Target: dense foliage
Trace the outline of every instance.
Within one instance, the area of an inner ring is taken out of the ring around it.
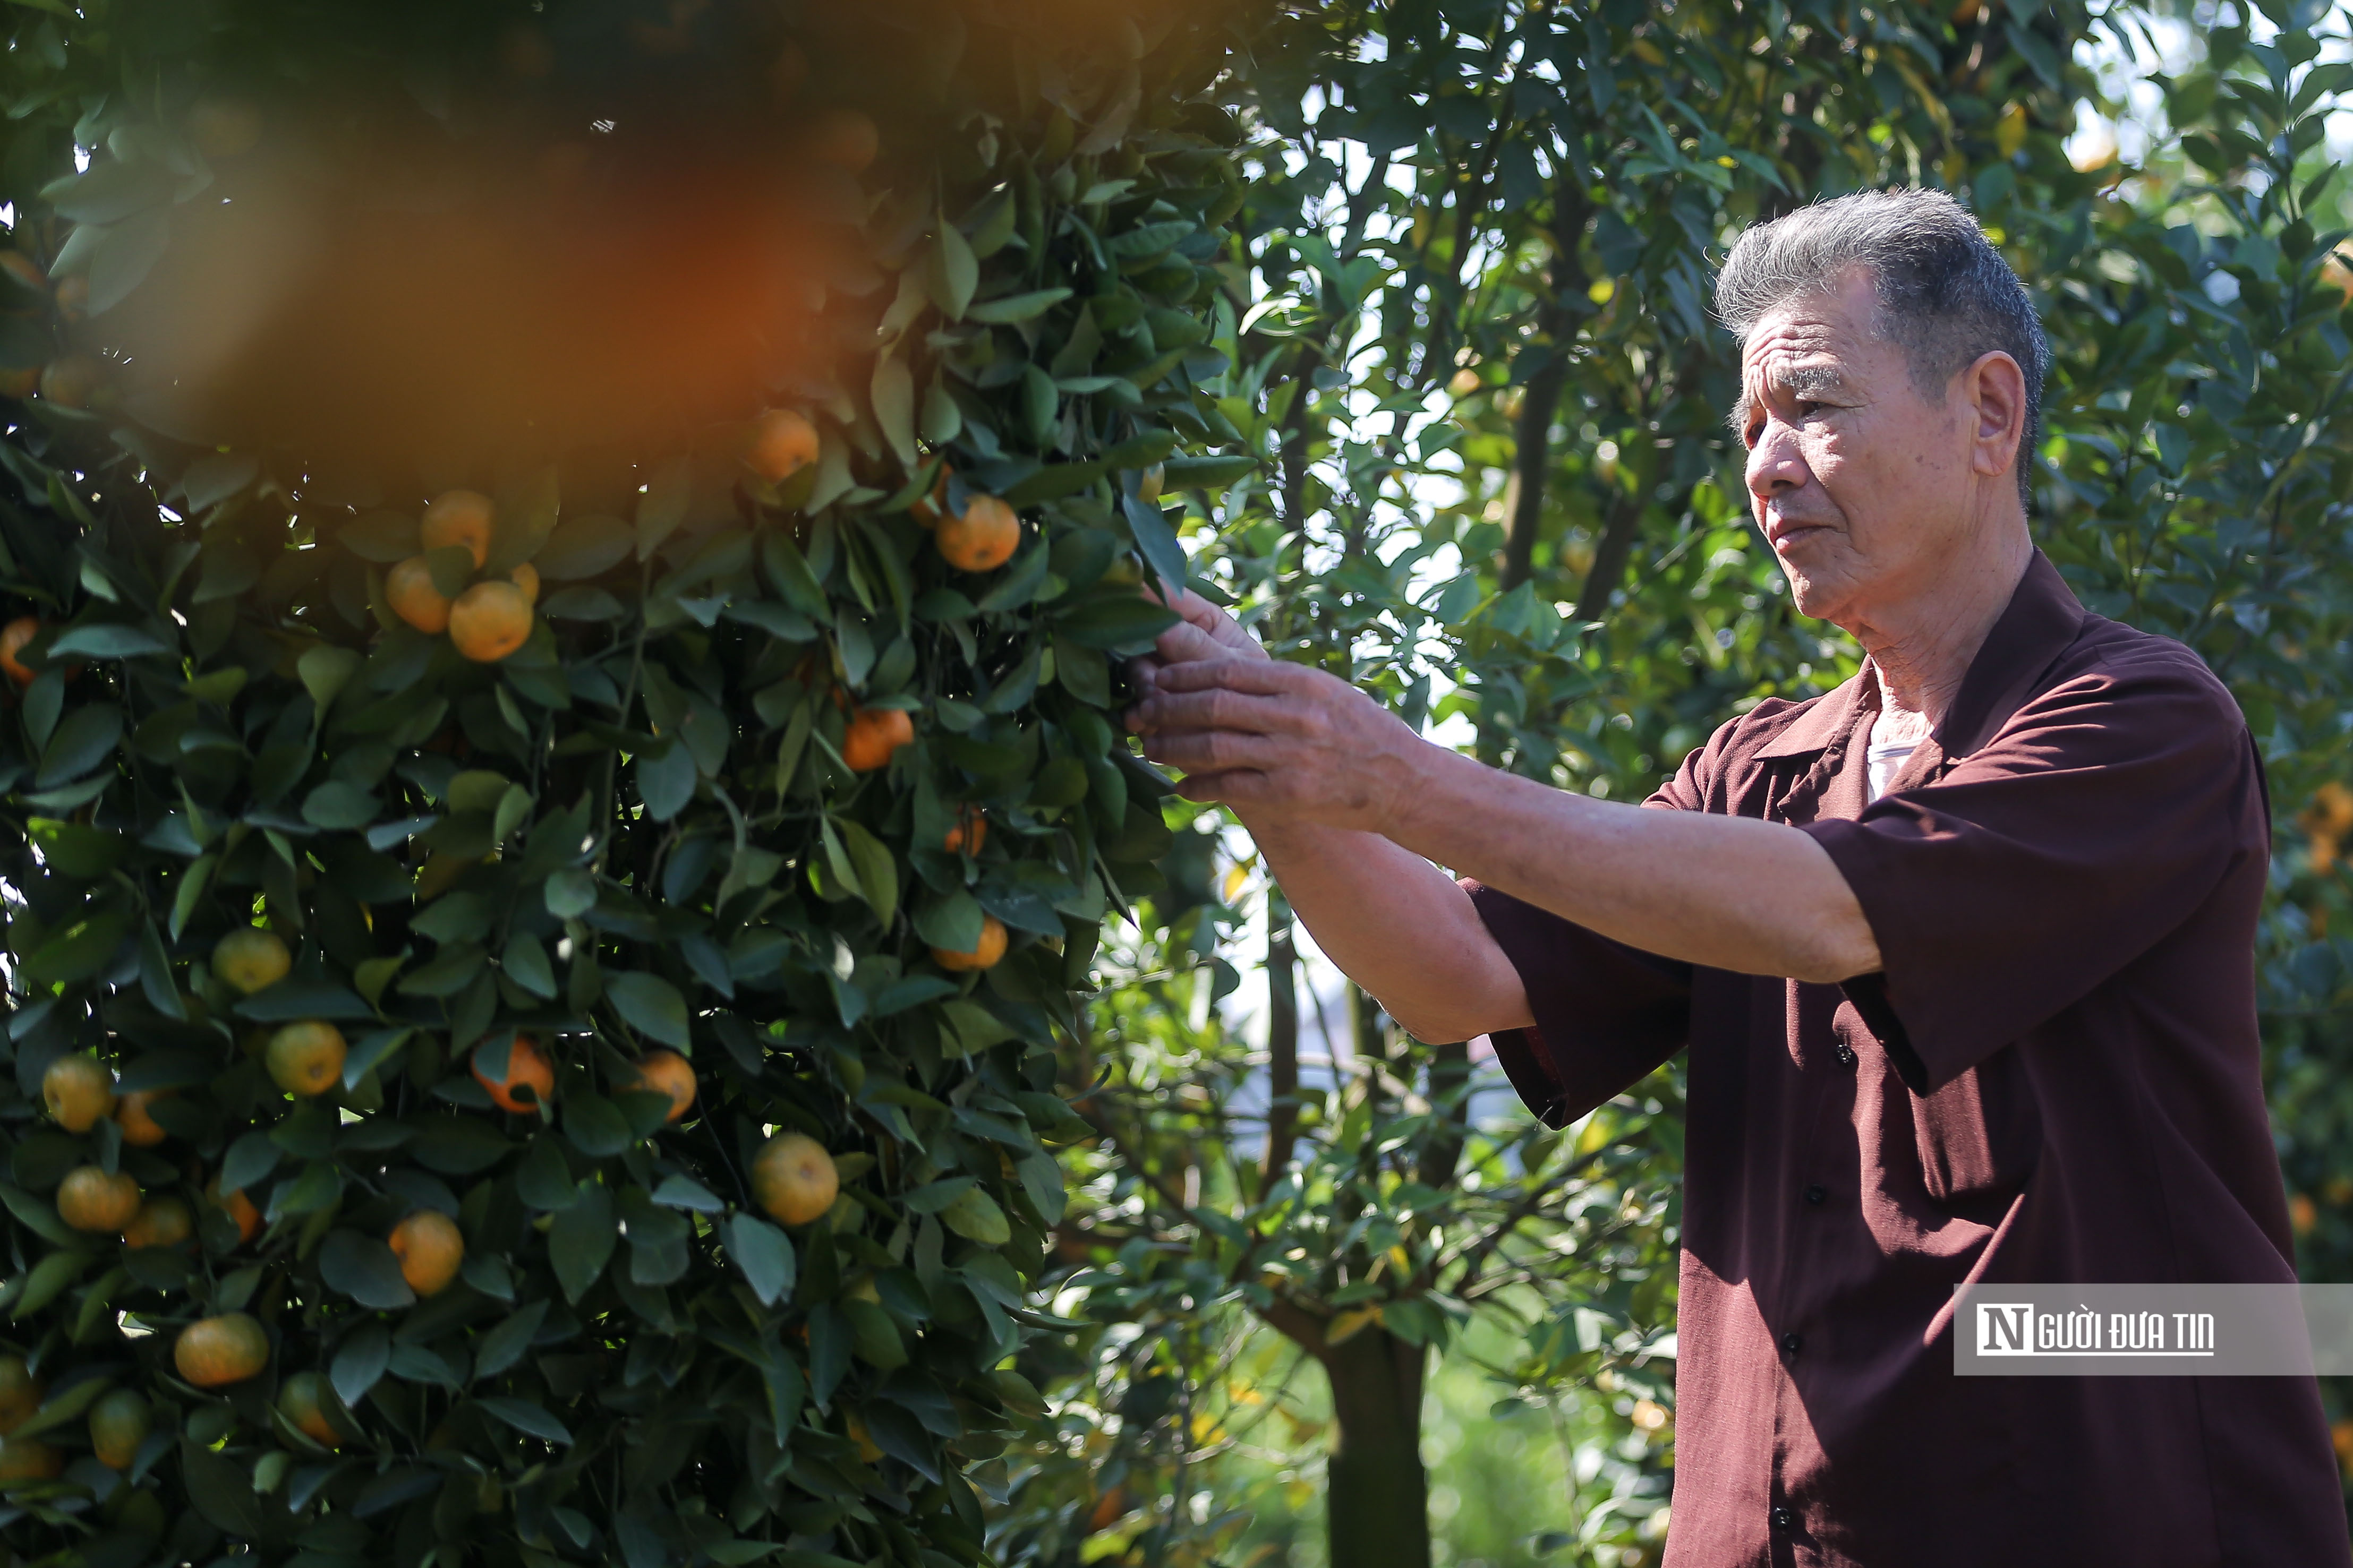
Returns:
[[[2315,58],[2345,20],[2324,6],[1428,4],[1296,7],[1255,42],[1233,88],[1254,133],[1255,178],[1225,255],[1220,406],[1266,461],[1261,476],[1189,507],[1195,562],[1278,652],[1347,674],[1485,760],[1592,794],[1639,799],[1716,724],[1760,698],[1820,692],[1855,668],[1852,644],[1790,610],[1778,568],[1746,522],[1737,447],[1723,427],[1736,355],[1707,313],[1711,266],[1742,226],[1823,195],[1911,180],[1962,193],[2036,293],[2057,353],[2032,510],[2037,538],[2092,607],[2188,641],[2232,685],[2265,752],[2281,834],[2263,946],[2275,1104],[2310,1278],[2342,1278],[2353,1248],[2342,864],[2353,799],[2343,791],[2348,468],[2346,205],[2322,124],[2348,72]],[[1559,1443],[1530,1518],[1557,1528],[1514,1549],[1609,1565],[1656,1561],[1670,1471],[1679,1069],[1666,1070],[1556,1141],[1489,1098],[1468,1127],[1460,1051],[1407,1039],[1353,988],[1310,994],[1287,910],[1237,832],[1202,817],[1171,859],[1193,873],[1150,906],[1082,1058],[1108,1084],[1087,1108],[1112,1136],[1071,1163],[1092,1248],[1060,1302],[1114,1320],[1064,1390],[1065,1443],[1086,1452],[1098,1485],[1021,1540],[1042,1557],[1149,1561],[1155,1552],[1230,1550],[1337,1564],[1422,1563],[1418,1402],[1396,1396],[1437,1346],[1473,1354],[1493,1377],[1498,1418],[1546,1409]],[[1388,1457],[1369,1486],[1349,1447]]]
[[[262,1554],[311,1563],[979,1562],[992,1456],[1037,1395],[1004,1362],[1041,1322],[1024,1297],[1066,1200],[1050,1141],[1074,1130],[1052,1055],[1107,912],[1155,883],[1159,782],[1113,744],[1114,664],[1165,623],[1138,584],[1181,569],[1157,485],[1233,479],[1250,460],[1172,458],[1176,443],[1231,435],[1203,385],[1224,368],[1198,313],[1217,223],[1240,199],[1200,91],[1219,58],[1195,10],[903,3],[870,6],[91,2],[9,9],[0,192],[12,205],[0,360],[16,374],[0,449],[0,596],[37,634],[0,640],[13,699],[0,721],[0,868],[9,949],[0,1466],[7,1560],[129,1565]]]

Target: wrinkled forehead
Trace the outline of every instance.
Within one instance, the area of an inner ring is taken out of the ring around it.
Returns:
[[[1774,394],[1794,397],[1852,387],[1868,377],[1879,342],[1874,301],[1858,310],[1852,295],[1810,293],[1795,297],[1761,316],[1741,344],[1741,393],[1733,413],[1733,423],[1739,427],[1753,403]]]

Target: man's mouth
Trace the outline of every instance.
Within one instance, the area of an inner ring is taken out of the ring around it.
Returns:
[[[1830,526],[1827,522],[1777,517],[1767,521],[1765,531],[1768,543],[1777,550],[1809,534],[1826,531]]]

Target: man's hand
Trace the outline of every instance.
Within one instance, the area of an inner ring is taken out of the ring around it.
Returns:
[[[1129,675],[1141,697],[1148,697],[1156,687],[1161,670],[1177,664],[1229,658],[1267,659],[1265,649],[1232,616],[1192,590],[1184,590],[1174,602],[1163,601],[1182,618],[1156,639],[1154,652],[1128,661]],[[1164,598],[1157,580],[1147,579],[1146,593],[1152,597]]]
[[[1370,697],[1324,672],[1270,659],[1216,656],[1165,664],[1155,671],[1150,693],[1130,712],[1130,728],[1145,736],[1146,756],[1186,773],[1179,791],[1189,800],[1223,803],[1250,816],[1291,820],[1383,834],[1393,832],[1415,799],[1429,745]]]

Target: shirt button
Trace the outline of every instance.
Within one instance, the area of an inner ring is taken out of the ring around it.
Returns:
[[[1805,1188],[1803,1194],[1804,1200],[1808,1205],[1821,1205],[1826,1201],[1827,1190],[1825,1186],[1820,1184],[1811,1184]]]
[[[1777,1531],[1786,1531],[1791,1529],[1794,1523],[1794,1518],[1791,1512],[1787,1507],[1777,1505],[1772,1508],[1768,1516],[1771,1526]]]
[[[1841,1043],[1836,1049],[1835,1058],[1841,1067],[1852,1068],[1858,1060],[1855,1051]]]
[[[1780,1341],[1781,1348],[1787,1352],[1794,1355],[1800,1351],[1803,1342],[1803,1336],[1794,1331],[1783,1335]]]

